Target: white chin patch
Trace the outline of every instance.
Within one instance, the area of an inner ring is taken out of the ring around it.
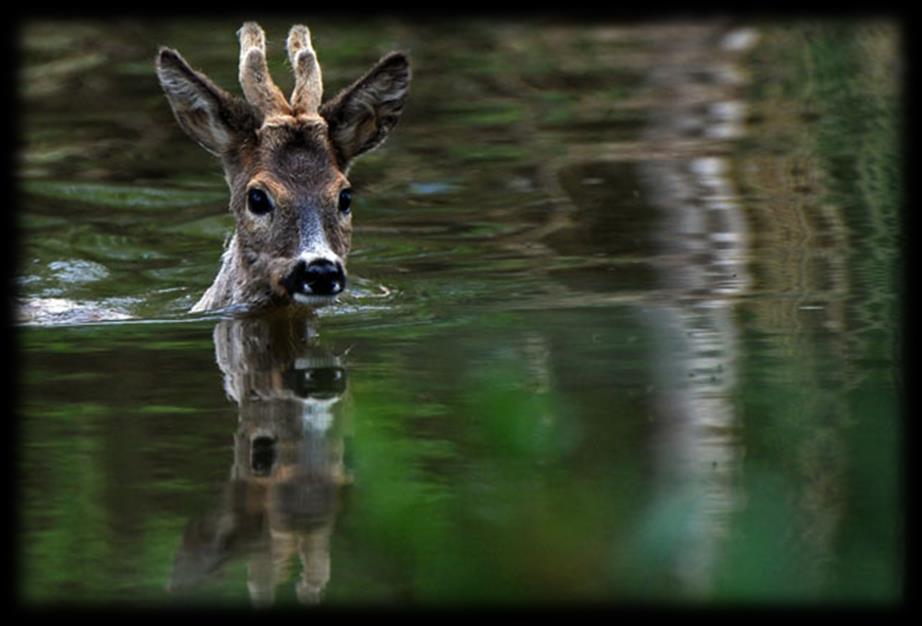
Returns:
[[[310,295],[299,293],[294,293],[292,296],[294,301],[300,304],[316,308],[330,305],[336,301],[336,296],[328,296]]]

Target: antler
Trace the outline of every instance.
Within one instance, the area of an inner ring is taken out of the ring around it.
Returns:
[[[272,80],[267,67],[265,52],[265,35],[261,27],[256,22],[245,22],[238,32],[240,48],[239,80],[246,100],[266,117],[275,114],[291,114],[291,108],[282,93]]]
[[[323,87],[320,67],[314,50],[312,46],[309,28],[303,25],[295,25],[290,30],[286,45],[289,57],[295,76],[295,86],[290,99],[292,108],[299,113],[316,114],[321,104]]]

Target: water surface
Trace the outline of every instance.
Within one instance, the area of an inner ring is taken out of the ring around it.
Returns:
[[[891,23],[556,23],[549,21],[337,21],[309,21],[330,95],[393,47],[409,50],[415,67],[410,100],[400,124],[384,147],[360,159],[350,174],[356,193],[350,290],[337,305],[308,318],[283,314],[243,318],[185,313],[212,281],[231,221],[220,166],[177,128],[152,70],[157,45],[168,44],[226,88],[236,91],[236,21],[27,21],[21,31],[22,146],[17,169],[20,191],[18,482],[19,597],[28,605],[484,605],[664,603],[892,603],[901,599],[904,540],[901,491],[901,74],[898,29]],[[265,20],[271,70],[285,92],[292,86],[281,42],[295,18]]]

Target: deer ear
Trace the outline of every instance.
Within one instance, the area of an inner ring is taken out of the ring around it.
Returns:
[[[381,59],[365,75],[321,107],[320,114],[327,121],[330,137],[339,157],[341,166],[345,169],[354,158],[380,145],[398,122],[407,96],[411,75],[408,59],[404,53],[392,52]]]
[[[234,141],[247,124],[246,119],[249,115],[234,98],[217,86],[203,74],[192,69],[177,51],[161,47],[156,60],[157,75],[178,123],[186,133],[210,153],[220,156]]]

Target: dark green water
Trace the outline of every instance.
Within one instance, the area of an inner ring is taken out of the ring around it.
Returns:
[[[169,44],[225,88],[236,91],[236,19],[201,22],[24,22],[19,80],[22,121],[18,354],[18,595],[26,605],[415,605],[687,603],[890,604],[903,598],[902,423],[901,57],[898,28],[888,23],[638,24],[462,21],[343,21],[309,20],[330,95],[391,48],[409,49],[415,68],[410,100],[399,127],[384,147],[358,161],[350,176],[356,192],[350,293],[311,320],[275,315],[246,320],[185,314],[214,277],[223,240],[232,227],[220,166],[177,128],[152,71],[156,47]],[[268,33],[270,68],[285,92],[292,85],[281,42],[295,18],[260,20]]]

